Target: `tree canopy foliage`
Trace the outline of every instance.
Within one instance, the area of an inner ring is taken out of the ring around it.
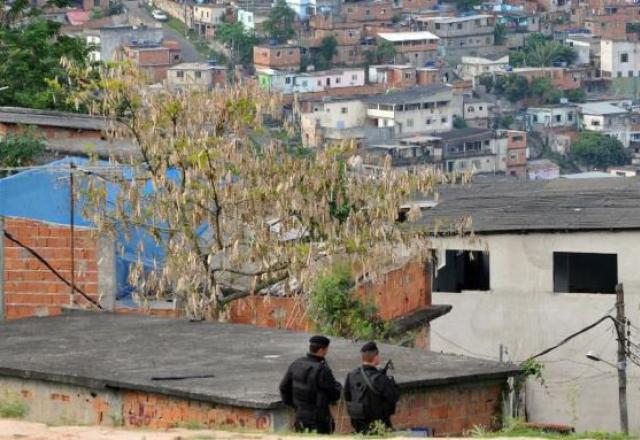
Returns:
[[[393,62],[395,56],[397,52],[395,47],[393,43],[389,41],[385,40],[380,40],[377,44],[374,50],[366,50],[365,55],[369,64],[377,62],[378,63],[382,63]]]
[[[337,50],[338,42],[335,36],[331,35],[325,37],[321,40],[321,44],[318,50],[317,58],[315,62],[317,68],[330,68],[332,64],[333,57],[337,54]]]
[[[264,24],[264,29],[271,39],[278,43],[283,43],[295,36],[294,24],[296,19],[296,13],[287,4],[285,0],[277,0],[269,15],[269,19]]]
[[[577,55],[573,48],[565,46],[538,33],[534,33],[527,36],[524,46],[520,49],[511,52],[509,56],[511,65],[515,67],[547,67],[552,66],[556,63],[563,63],[571,64],[575,59]]]
[[[232,64],[236,61],[245,66],[252,66],[253,58],[253,47],[260,42],[259,38],[254,33],[246,30],[241,22],[229,23],[225,22],[218,25],[215,38],[222,43],[230,47],[233,55],[229,60]]]
[[[351,144],[321,149],[305,155],[297,154],[287,145],[266,135],[262,122],[265,116],[274,117],[281,108],[281,101],[256,87],[244,85],[210,91],[144,91],[135,70],[125,65],[107,70],[78,96],[96,113],[120,122],[114,125],[113,136],[134,142],[141,153],[129,159],[130,172],[103,176],[104,180],[88,177],[86,212],[102,232],[111,232],[144,228],[166,255],[165,260],[150,268],[143,266],[143,258],[131,269],[130,280],[140,294],[171,295],[194,317],[211,318],[219,317],[227,303],[265,289],[281,288],[286,292],[309,291],[317,274],[337,261],[349,265],[355,273],[374,276],[384,266],[397,262],[399,258],[423,260],[429,256],[428,233],[409,225],[420,214],[417,207],[410,210],[407,223],[397,223],[399,209],[413,193],[430,193],[437,183],[452,177],[428,169],[412,175],[394,172],[388,163],[379,179],[371,179],[349,170],[346,163],[354,151]],[[113,181],[121,187],[116,201],[107,204],[105,182]]]
[[[529,92],[529,85],[527,80],[523,76],[515,74],[509,74],[507,75],[503,75],[496,77],[495,81],[492,86],[496,93],[505,97],[512,102],[516,102],[526,97]]]
[[[599,132],[583,131],[575,142],[572,143],[570,153],[571,158],[582,165],[603,170],[610,166],[622,165],[627,164],[629,160],[629,156],[622,143],[616,138]]]
[[[66,58],[84,66],[91,48],[82,39],[70,37],[60,34],[60,24],[45,19],[39,9],[30,7],[30,3],[22,0],[16,1],[9,5],[5,0],[0,0],[0,87],[6,87],[0,94],[0,105],[68,110],[74,110],[75,106],[69,99],[68,88],[54,86],[68,81],[67,73],[61,64],[61,59]],[[65,2],[57,2],[60,6]]]
[[[45,151],[45,144],[42,138],[30,129],[19,133],[10,133],[0,139],[0,166],[5,167],[18,167],[32,164],[37,157]],[[0,171],[0,176],[3,174]]]

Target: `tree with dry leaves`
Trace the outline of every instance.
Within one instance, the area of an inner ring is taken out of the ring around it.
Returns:
[[[381,178],[372,179],[351,171],[347,164],[354,147],[350,144],[311,151],[301,151],[270,137],[262,121],[281,112],[281,100],[251,85],[243,84],[211,91],[174,91],[143,88],[138,73],[123,64],[103,71],[99,81],[85,82],[75,99],[114,122],[111,136],[132,141],[140,151],[126,162],[126,173],[106,173],[98,178],[94,175],[87,177],[85,209],[100,229],[109,232],[143,230],[164,250],[163,260],[143,265],[144,249],[140,248],[140,262],[130,269],[130,281],[137,291],[175,297],[192,318],[217,319],[231,301],[268,289],[307,291],[319,271],[339,261],[348,264],[356,274],[374,275],[393,261],[429,258],[428,235],[397,221],[399,210],[414,193],[430,193],[438,183],[451,178],[428,169],[412,175],[392,172],[388,165]],[[116,181],[120,188],[115,201],[108,199],[106,187]],[[407,217],[410,223],[420,211],[414,208]]]

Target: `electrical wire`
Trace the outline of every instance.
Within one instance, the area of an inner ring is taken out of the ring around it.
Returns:
[[[9,240],[27,251],[40,262],[55,275],[58,279],[78,293],[82,296],[88,301],[100,309],[104,309],[96,300],[92,298],[81,289],[74,284],[70,282],[59,273],[56,269],[52,267],[50,263],[35,250],[19,241],[8,232],[4,230],[4,236]]]
[[[590,330],[606,320],[611,319],[615,321],[614,318],[609,315],[605,315],[598,320],[591,324],[566,337],[562,341],[555,345],[546,349],[539,353],[535,355],[530,357],[529,359],[534,359],[542,356],[556,349],[565,344],[576,337]],[[617,329],[615,330],[618,331],[617,326],[613,326]],[[622,338],[618,335],[621,340]]]
[[[471,355],[478,358],[495,361],[499,360],[498,358],[485,355],[478,353],[468,349],[449,339],[438,332],[431,327],[430,332],[436,335],[440,338],[446,342]]]

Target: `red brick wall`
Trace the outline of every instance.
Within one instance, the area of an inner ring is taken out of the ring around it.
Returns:
[[[301,55],[299,47],[279,46],[270,47],[268,46],[253,46],[253,52],[254,66],[262,68],[269,68],[285,70],[299,70]]]
[[[167,429],[179,426],[238,428],[263,431],[270,431],[283,428],[293,420],[292,411],[286,409],[262,410],[190,400],[153,393],[119,389],[97,390],[79,386],[28,380],[0,378],[0,385],[23,400],[29,407],[28,420],[55,424],[62,417],[71,424],[120,425],[127,427],[155,429]],[[402,390],[396,413],[391,419],[397,430],[412,428],[430,428],[436,436],[461,436],[478,425],[488,429],[499,428],[501,419],[501,400],[504,381],[475,381],[424,388],[417,390]],[[331,408],[338,433],[347,433],[352,431],[349,417],[343,402]]]
[[[87,301],[78,294],[71,296],[69,287],[61,281],[47,268],[27,251],[5,238],[4,243],[4,292],[5,318],[12,319],[34,316],[55,315],[61,313],[62,306],[87,305]],[[71,272],[70,227],[54,225],[27,219],[5,218],[5,230],[22,243],[32,248],[44,258],[67,280],[71,281]],[[98,290],[97,243],[90,230],[75,228],[75,280],[78,287],[96,299]]]
[[[406,266],[388,272],[373,281],[367,282],[358,286],[358,293],[361,297],[373,302],[376,306],[380,317],[386,320],[396,318],[414,310],[431,305],[431,284],[429,267],[428,263],[410,263]],[[229,321],[235,323],[251,324],[263,327],[278,328],[302,331],[312,330],[314,326],[306,312],[307,306],[303,297],[276,297],[252,296],[233,302],[229,310]]]
[[[431,285],[429,267],[428,263],[413,262],[402,267],[388,272],[372,282],[361,284],[358,289],[361,296],[372,301],[376,304],[380,317],[386,320],[396,318],[404,315],[411,311],[431,305]]]
[[[472,383],[443,386],[430,388],[425,391],[402,393],[397,408],[397,414],[391,418],[395,428],[426,427],[433,429],[435,436],[452,436],[461,435],[477,426],[482,426],[488,428],[495,428],[501,411],[501,395],[503,387],[502,382],[478,382]]]
[[[462,384],[446,385],[413,391],[403,391],[392,421],[395,429],[422,428],[431,428],[436,436],[459,436],[479,425],[489,429],[496,428],[500,421],[502,382],[472,382]],[[123,416],[124,426],[157,429],[166,429],[185,424],[192,424],[204,427],[229,427],[255,429],[265,431],[274,428],[274,416],[272,411],[267,411],[179,399],[151,393],[123,391]],[[332,407],[337,432],[350,433],[352,429],[346,409],[341,401],[339,406]],[[291,411],[288,419],[293,420]]]
[[[252,324],[262,327],[277,328],[300,331],[309,331],[313,329],[313,325],[307,315],[306,311],[307,307],[304,298],[300,297],[280,297],[258,296],[251,296],[234,302],[230,307],[229,312],[229,321],[235,323]]]
[[[198,425],[203,427],[220,426],[243,428],[266,431],[271,429],[273,422],[268,412],[247,408],[235,407],[204,402],[192,401],[150,393],[131,391],[124,391],[122,414],[125,427],[147,428],[154,429],[167,429],[185,424]]]

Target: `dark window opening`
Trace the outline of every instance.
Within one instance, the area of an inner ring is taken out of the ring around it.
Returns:
[[[441,268],[442,262],[437,262],[434,276],[434,291],[443,292],[482,291],[490,291],[489,253],[478,251],[446,250],[444,264]],[[440,267],[439,271],[436,267]]]
[[[617,254],[579,253],[553,252],[554,293],[615,293],[615,287],[618,282],[617,259]]]

